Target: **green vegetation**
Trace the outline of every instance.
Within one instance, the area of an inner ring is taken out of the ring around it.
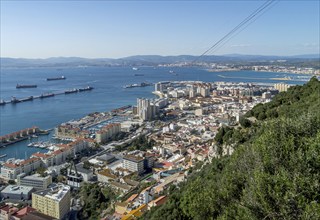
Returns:
[[[128,144],[128,143],[120,145],[115,146],[115,149],[118,151],[122,151],[127,149],[131,151],[134,150],[139,150],[144,151],[148,149],[150,149],[154,146],[155,142],[153,140],[149,141],[145,135],[140,135],[139,137],[135,139],[132,143]]]
[[[118,141],[123,139],[127,137],[129,134],[128,132],[122,132],[122,131],[118,133],[111,137],[111,141]]]
[[[154,145],[155,142],[153,140],[149,141],[148,140],[145,135],[141,135],[132,142],[130,148],[129,146],[129,150],[139,150],[144,151],[148,149],[151,149]]]
[[[15,184],[16,184],[15,180],[8,180],[8,184],[14,185]]]
[[[192,173],[186,183],[182,184],[170,194],[169,199],[164,205],[154,208],[143,216],[144,219],[234,219],[320,219],[320,129],[320,82],[314,78],[304,86],[297,86],[292,88],[286,93],[280,93],[271,103],[258,105],[245,116],[248,117],[254,116],[259,120],[249,125],[245,122],[241,123],[242,127],[236,128],[221,128],[216,138],[217,144],[221,147],[232,144],[236,151],[230,156],[223,156],[213,159],[211,164],[205,165],[201,171]]]
[[[112,190],[108,187],[102,187],[97,183],[92,184],[86,183],[81,187],[79,195],[83,204],[83,208],[81,214],[80,219],[99,219],[99,215],[103,210],[107,209],[111,202],[115,197],[115,195]]]
[[[269,119],[272,118],[276,118],[280,116],[284,116],[294,118],[302,114],[311,113],[319,113],[320,105],[319,97],[320,93],[319,82],[314,76],[310,81],[310,82],[303,86],[298,86],[290,87],[287,92],[282,92],[277,95],[272,101],[266,104],[258,104],[250,111],[244,116],[248,117],[253,116],[259,120]]]
[[[47,176],[47,172],[46,174],[47,169],[43,167],[39,167],[38,169],[37,167],[36,173],[40,174],[41,177],[43,177]]]
[[[87,160],[83,162],[83,168],[85,169],[89,169],[94,165],[92,164],[88,161]]]

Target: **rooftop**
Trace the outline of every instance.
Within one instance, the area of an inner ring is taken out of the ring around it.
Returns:
[[[122,159],[131,161],[135,162],[139,162],[143,160],[145,158],[138,156],[131,155],[127,155]]]
[[[97,172],[101,175],[106,176],[113,179],[116,179],[118,177],[116,175],[112,174],[110,170],[109,169],[105,169],[103,170],[99,172]]]
[[[1,191],[1,193],[18,194],[27,194],[34,189],[32,188],[34,187],[24,186],[9,185]]]
[[[66,185],[61,184],[54,186],[54,187],[39,191],[33,193],[35,194],[46,197],[50,198],[56,201],[59,201],[63,199],[66,194],[70,191],[70,187]]]

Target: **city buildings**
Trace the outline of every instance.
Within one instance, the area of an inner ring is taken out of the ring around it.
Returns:
[[[72,158],[79,152],[92,146],[93,143],[91,139],[85,139],[79,138],[74,141],[67,144],[60,144],[56,146],[57,148],[56,150],[45,153],[34,153],[29,159],[25,160],[12,160],[8,161],[2,165],[1,169],[1,173],[0,175],[3,179],[10,180],[16,179],[19,174],[23,173],[28,174],[35,171],[40,167],[44,167],[46,168],[64,163],[68,157]]]
[[[98,143],[104,143],[110,139],[113,136],[117,134],[121,131],[121,124],[119,123],[112,123],[114,124],[109,124],[105,126],[100,130],[96,132],[95,142],[96,141]]]
[[[8,161],[2,165],[1,170],[1,177],[7,180],[14,179],[16,179],[17,175],[21,174],[22,173],[27,173],[27,174],[32,172],[39,168],[41,165],[41,160],[38,158],[30,158],[26,160],[16,161]]]
[[[28,200],[31,198],[31,194],[34,190],[34,188],[29,186],[24,186],[8,185],[8,186],[4,188],[1,192],[1,197],[4,199],[24,200]]]
[[[22,208],[16,207],[11,204],[7,204],[0,207],[0,219],[3,220],[29,220],[25,217],[31,213],[36,212],[32,207],[28,206]],[[41,220],[43,219],[38,219],[34,218],[31,220]],[[45,219],[42,220],[52,220],[47,218]]]
[[[58,219],[63,219],[69,211],[70,209],[70,187],[65,185],[60,184],[56,186],[55,187],[40,191],[34,192],[32,195],[32,207],[44,214]]]
[[[290,86],[290,85],[283,83],[276,83],[278,84],[274,84],[274,88],[280,92],[287,91]]]
[[[137,101],[137,112],[140,119],[144,121],[150,121],[155,118],[158,113],[160,107],[151,102],[151,100],[142,98],[138,98]]]
[[[36,190],[40,190],[47,189],[48,187],[52,182],[52,177],[49,175],[42,177],[38,174],[35,174],[30,176],[26,176],[26,174],[22,173],[24,174],[19,174],[17,177],[17,184],[23,186],[29,186],[35,188]]]
[[[145,165],[144,158],[139,156],[129,155],[128,155],[123,158],[123,168],[126,169],[127,169],[133,172],[138,172],[139,174],[145,172]]]
[[[148,169],[153,167],[154,165],[154,159],[153,155],[147,155],[149,154],[143,155],[140,154],[142,153],[140,153],[133,155],[134,154],[129,154],[123,157],[123,168],[126,169],[130,170],[132,172],[138,172],[139,174],[143,173]]]

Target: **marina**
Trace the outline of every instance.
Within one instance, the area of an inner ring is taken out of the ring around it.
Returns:
[[[18,131],[2,136],[0,136],[0,148],[5,147],[9,145],[14,144],[21,141],[28,139],[32,137],[37,137],[37,135],[47,135],[49,134],[49,130],[42,130],[37,127],[33,126],[35,127],[25,129]]]
[[[55,144],[47,141],[48,142],[42,141],[38,141],[40,142],[32,142],[27,145],[29,147],[39,148],[44,149],[52,150],[55,146]]]

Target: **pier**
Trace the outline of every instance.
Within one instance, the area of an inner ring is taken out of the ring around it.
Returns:
[[[13,104],[15,104],[23,102],[32,101],[36,99],[42,99],[52,97],[59,95],[63,95],[63,94],[67,95],[67,94],[83,92],[87,91],[91,91],[93,88],[94,87],[87,86],[87,87],[75,89],[71,89],[54,93],[46,93],[36,96],[31,96],[24,98],[17,99],[16,97],[11,97],[13,98],[9,101],[0,100],[0,105]]]

